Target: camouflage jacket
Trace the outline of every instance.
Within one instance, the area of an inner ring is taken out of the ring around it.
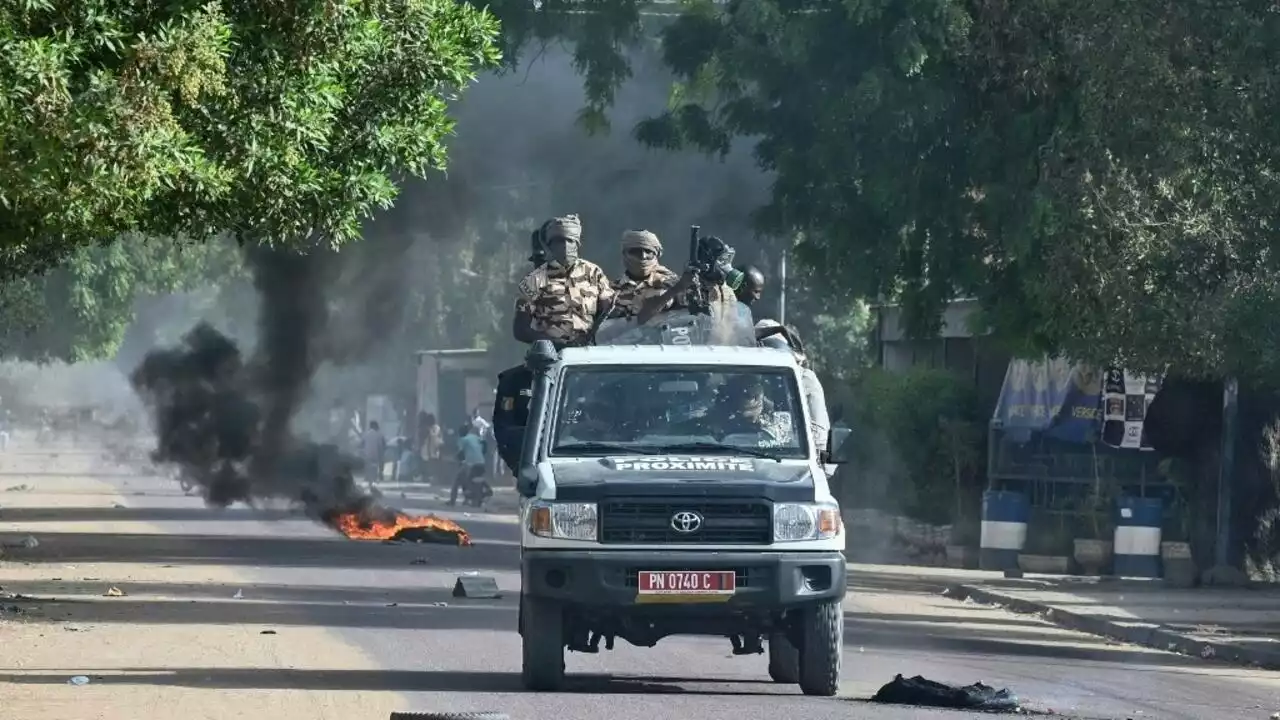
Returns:
[[[625,273],[611,284],[615,295],[615,307],[619,315],[629,317],[638,314],[644,303],[651,298],[659,297],[679,281],[679,275],[659,264],[645,279],[635,280]]]
[[[600,267],[588,261],[578,260],[569,271],[547,266],[536,268],[519,282],[516,313],[527,313],[532,317],[534,330],[549,339],[569,345],[579,345],[585,343],[602,302],[609,300],[613,294],[608,278]]]

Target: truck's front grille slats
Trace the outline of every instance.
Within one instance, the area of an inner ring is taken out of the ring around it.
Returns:
[[[769,545],[772,540],[772,506],[765,500],[720,500],[697,498],[686,500],[662,498],[618,498],[600,502],[600,542],[606,544],[686,544]],[[671,520],[679,513],[696,513],[702,522],[696,531],[685,533],[676,531]]]

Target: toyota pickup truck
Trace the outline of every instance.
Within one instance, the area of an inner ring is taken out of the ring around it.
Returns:
[[[729,345],[699,345],[687,319],[645,330],[657,343],[628,345],[628,328],[601,329],[609,344],[559,350],[544,340],[532,346],[525,360],[534,382],[516,483],[522,499],[520,620],[523,683],[532,691],[554,691],[564,684],[566,651],[596,653],[620,640],[647,648],[670,636],[727,637],[736,655],[768,653],[769,674],[775,682],[797,684],[806,695],[833,696],[839,688],[843,639],[842,601],[846,591],[845,537],[839,508],[827,484],[837,459],[821,451],[811,432],[797,365],[791,353],[756,346],[753,339]],[[837,431],[828,446],[837,450],[847,431]]]

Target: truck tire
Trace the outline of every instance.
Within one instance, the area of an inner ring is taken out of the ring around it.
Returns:
[[[795,684],[799,682],[799,651],[786,637],[784,632],[774,632],[768,636],[768,670],[770,678],[775,682],[786,684]]]
[[[564,659],[565,649],[563,630],[563,609],[553,602],[532,598],[521,594],[522,656],[522,683],[527,690],[539,692],[553,692],[559,690],[564,683],[565,669]]]
[[[809,695],[830,697],[838,694],[843,646],[843,609],[840,600],[823,602],[805,611],[802,616],[802,632],[803,644],[799,653],[799,684],[803,693]]]

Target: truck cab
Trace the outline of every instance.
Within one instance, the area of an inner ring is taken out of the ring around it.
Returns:
[[[845,538],[839,508],[827,485],[834,458],[818,450],[820,439],[812,437],[797,363],[791,353],[756,346],[753,334],[734,332],[735,320],[711,329],[706,319],[684,315],[637,327],[601,328],[604,345],[559,349],[544,341],[532,346],[525,363],[534,381],[517,476],[521,502],[521,592],[522,678],[530,691],[553,691],[564,684],[564,651],[596,653],[619,640],[649,648],[668,636],[726,636],[736,654],[769,653],[769,674],[776,682],[798,684],[805,694],[831,696],[838,690],[843,642],[843,598],[846,591]],[[843,437],[832,437],[829,446],[836,450]]]

